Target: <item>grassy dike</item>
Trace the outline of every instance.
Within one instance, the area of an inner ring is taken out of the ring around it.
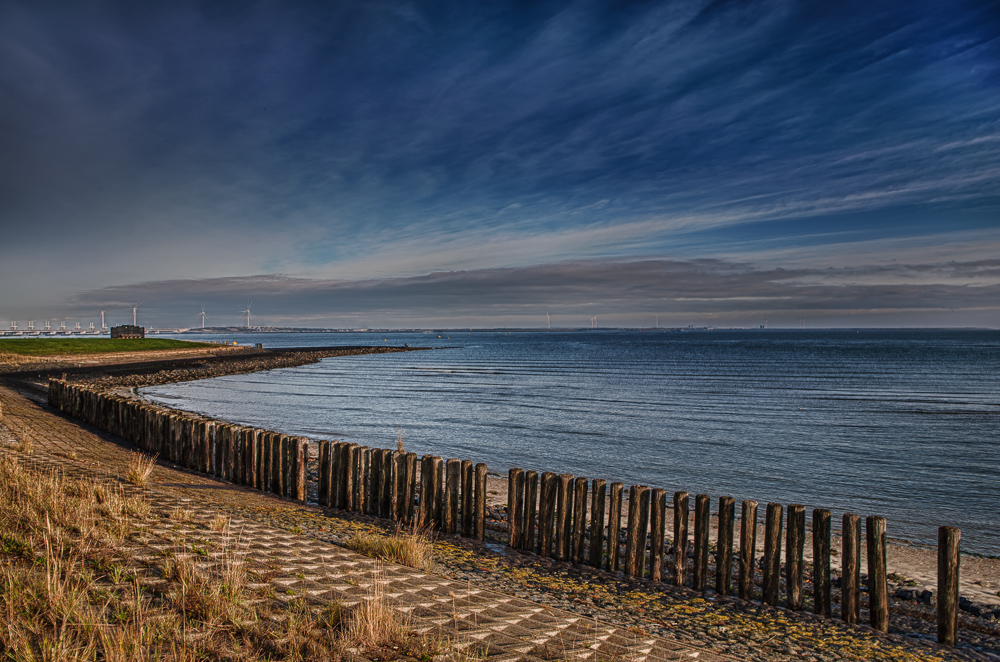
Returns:
[[[20,356],[41,357],[54,357],[76,355],[93,355],[132,352],[210,348],[217,346],[209,343],[186,341],[162,338],[128,339],[93,338],[32,338],[12,339],[0,339],[0,354],[6,353]]]

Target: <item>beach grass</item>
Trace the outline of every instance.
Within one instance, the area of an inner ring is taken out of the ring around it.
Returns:
[[[161,581],[151,585],[141,582],[142,566],[137,567],[127,549],[138,533],[137,523],[154,516],[144,498],[127,495],[120,484],[75,480],[60,473],[34,470],[8,458],[0,459],[0,520],[6,523],[0,538],[0,610],[4,634],[0,638],[0,657],[11,660],[127,660],[157,662],[208,660],[345,660],[349,659],[465,661],[469,657],[444,638],[414,633],[403,613],[392,607],[377,576],[359,605],[350,607],[337,603],[318,606],[301,599],[282,604],[248,585],[249,562],[237,544],[225,543],[213,563],[202,563],[199,556],[188,553],[182,544],[154,564]]]
[[[7,353],[22,356],[54,356],[100,354],[130,352],[193,349],[199,349],[213,346],[213,344],[161,338],[128,339],[90,338],[33,338],[11,339],[0,339],[0,353]]]
[[[395,532],[388,535],[370,532],[358,532],[347,541],[347,548],[366,556],[377,558],[422,570],[431,570],[433,563],[433,544],[427,536],[418,531],[406,531],[398,527]]]

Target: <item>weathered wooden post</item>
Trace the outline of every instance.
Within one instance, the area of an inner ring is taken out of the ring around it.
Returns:
[[[589,564],[593,567],[598,568],[602,567],[604,540],[605,517],[607,490],[607,482],[603,479],[593,479],[593,485],[591,503],[591,514]]]
[[[266,431],[262,434],[261,443],[261,463],[260,467],[261,477],[260,491],[271,492],[272,476],[271,478],[273,462],[272,456],[273,448],[273,432]],[[221,445],[220,433],[217,431],[217,439],[216,446]]]
[[[623,484],[619,482],[613,482],[610,487],[608,525],[607,550],[607,570],[616,571],[621,568],[620,557],[621,516],[623,497]]]
[[[841,619],[849,623],[857,623],[860,617],[860,544],[861,540],[860,521],[860,516],[852,513],[845,513],[843,517],[842,532]]]
[[[869,608],[872,627],[883,632],[888,632],[888,594],[886,563],[886,519],[879,516],[867,516],[866,521],[868,568],[868,582]]]
[[[330,442],[326,440],[319,441],[318,456],[319,465],[318,472],[318,502],[320,506],[329,507],[329,490],[330,482],[329,478],[330,460]]]
[[[307,471],[309,456],[308,440],[303,437],[297,438],[296,459],[296,493],[295,498],[301,502],[306,502],[308,498],[307,483]]]
[[[354,485],[360,446],[356,443],[347,443],[344,449],[344,461],[342,469],[343,473],[342,479],[343,501],[343,509],[347,511],[353,511],[355,508],[355,489]]]
[[[661,488],[652,489],[650,509],[651,541],[650,560],[650,576],[653,581],[662,581],[662,573],[665,536],[666,490]]]
[[[696,496],[695,511],[693,588],[704,593],[707,589],[709,549],[710,510],[710,495],[700,494]]]
[[[440,530],[443,524],[443,485],[444,463],[442,458],[438,456],[433,456],[431,465],[433,474],[432,483],[433,499],[432,497],[433,520],[436,528]]]
[[[538,497],[539,475],[537,471],[532,470],[525,472],[525,495],[523,511],[523,522],[521,526],[522,550],[530,552],[535,550],[537,503]]]
[[[577,477],[574,482],[574,494],[572,546],[572,562],[579,565],[584,562],[587,526],[587,507],[588,479]]]
[[[828,510],[820,509],[813,509],[812,532],[813,540],[813,574],[814,596],[814,613],[830,619],[832,612],[831,575],[831,515]]]
[[[731,591],[735,513],[735,500],[729,496],[722,496],[719,500],[718,527],[716,551],[716,575],[715,590],[720,595],[729,595]]]
[[[280,495],[282,491],[283,457],[281,443],[281,435],[275,431],[270,434],[270,466],[269,471],[270,481],[267,489],[273,494]]]
[[[453,458],[446,461],[446,483],[444,497],[444,531],[450,534],[455,534],[459,529],[459,507],[461,475],[461,461]]]
[[[518,499],[518,491],[517,484],[519,475],[521,477],[523,490],[523,469],[517,468],[509,468],[508,473],[507,506],[506,512],[508,527],[508,545],[512,548],[517,548],[520,541],[520,537],[518,529],[520,522],[520,506],[519,501],[524,498]]]
[[[398,451],[393,452],[387,449],[382,453],[381,480],[381,495],[380,495],[382,518],[393,518],[392,506],[395,500],[394,493],[395,479],[394,481],[395,454],[402,454]]]
[[[393,477],[391,516],[396,522],[404,522],[406,518],[405,515],[405,492],[406,470],[406,453],[403,451],[396,451],[392,454],[393,468]]]
[[[371,457],[371,449],[366,446],[362,446],[359,452],[359,458],[358,471],[355,484],[356,494],[356,501],[355,508],[358,513],[366,513],[368,509],[368,504],[370,497],[370,479]]]
[[[474,491],[475,509],[474,536],[477,540],[484,541],[485,531],[486,499],[487,489],[487,465],[483,463],[477,463],[475,466],[475,493]]]
[[[474,507],[474,469],[472,460],[463,460],[461,464],[462,480],[461,488],[462,534],[465,537],[473,537]]]
[[[780,584],[781,532],[782,526],[783,508],[781,504],[769,503],[766,510],[765,523],[765,537],[763,575],[763,603],[774,606],[778,605]]]
[[[421,528],[428,528],[432,526],[433,520],[433,456],[426,455],[421,458],[420,482],[421,480],[419,526]]]
[[[555,513],[558,489],[558,476],[552,472],[543,472],[541,479],[541,490],[538,521],[539,534],[538,553],[544,557],[553,557],[553,550],[554,530],[556,519]]]
[[[673,540],[674,554],[674,584],[682,587],[686,581],[687,549],[689,506],[689,496],[687,492],[677,490],[674,494],[673,529],[674,536]]]
[[[384,479],[382,476],[382,458],[385,449],[377,448],[372,450],[371,470],[372,492],[378,497],[369,499],[369,514],[375,517],[382,517],[381,506],[381,495],[384,484]]]
[[[644,562],[646,550],[646,542],[649,506],[649,488],[641,485],[633,485],[630,489],[626,541],[626,562],[625,573],[632,576],[642,577],[644,572]]]
[[[558,487],[555,530],[556,540],[556,558],[561,561],[565,561],[569,559],[571,551],[570,539],[572,519],[572,482],[574,477],[569,474],[560,474],[558,478],[559,482]]]
[[[955,646],[957,639],[959,595],[960,563],[960,545],[961,531],[956,527],[941,526],[938,532],[938,554],[937,613],[937,634],[939,642],[949,646]]]
[[[804,563],[805,528],[806,519],[805,506],[798,504],[792,504],[788,506],[786,537],[786,577],[787,605],[790,610],[801,610],[803,601]]]
[[[405,520],[408,524],[414,521],[416,483],[417,477],[417,454],[412,452],[406,452],[406,477],[404,494],[405,506]]]

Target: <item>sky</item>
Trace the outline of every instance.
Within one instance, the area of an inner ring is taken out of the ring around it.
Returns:
[[[659,2],[253,2],[7,1],[0,3],[0,326],[54,320],[131,322],[133,304],[146,327],[194,327],[203,308],[210,326],[244,324],[248,303],[256,325],[354,328],[513,326],[559,326],[700,326],[841,327],[1000,326],[1000,7],[995,2],[921,1],[682,0]]]

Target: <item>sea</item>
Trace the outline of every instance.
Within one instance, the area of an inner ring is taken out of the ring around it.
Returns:
[[[960,527],[963,551],[1000,556],[1000,330],[643,330],[504,332],[185,334],[172,337],[293,347],[388,345],[434,348],[427,351],[331,358],[299,367],[143,388],[153,401],[227,420],[312,438],[350,441],[373,447],[394,448],[401,439],[408,451],[483,462],[502,476],[511,466],[710,495],[791,504],[887,517],[889,537],[934,545],[939,525]]]

